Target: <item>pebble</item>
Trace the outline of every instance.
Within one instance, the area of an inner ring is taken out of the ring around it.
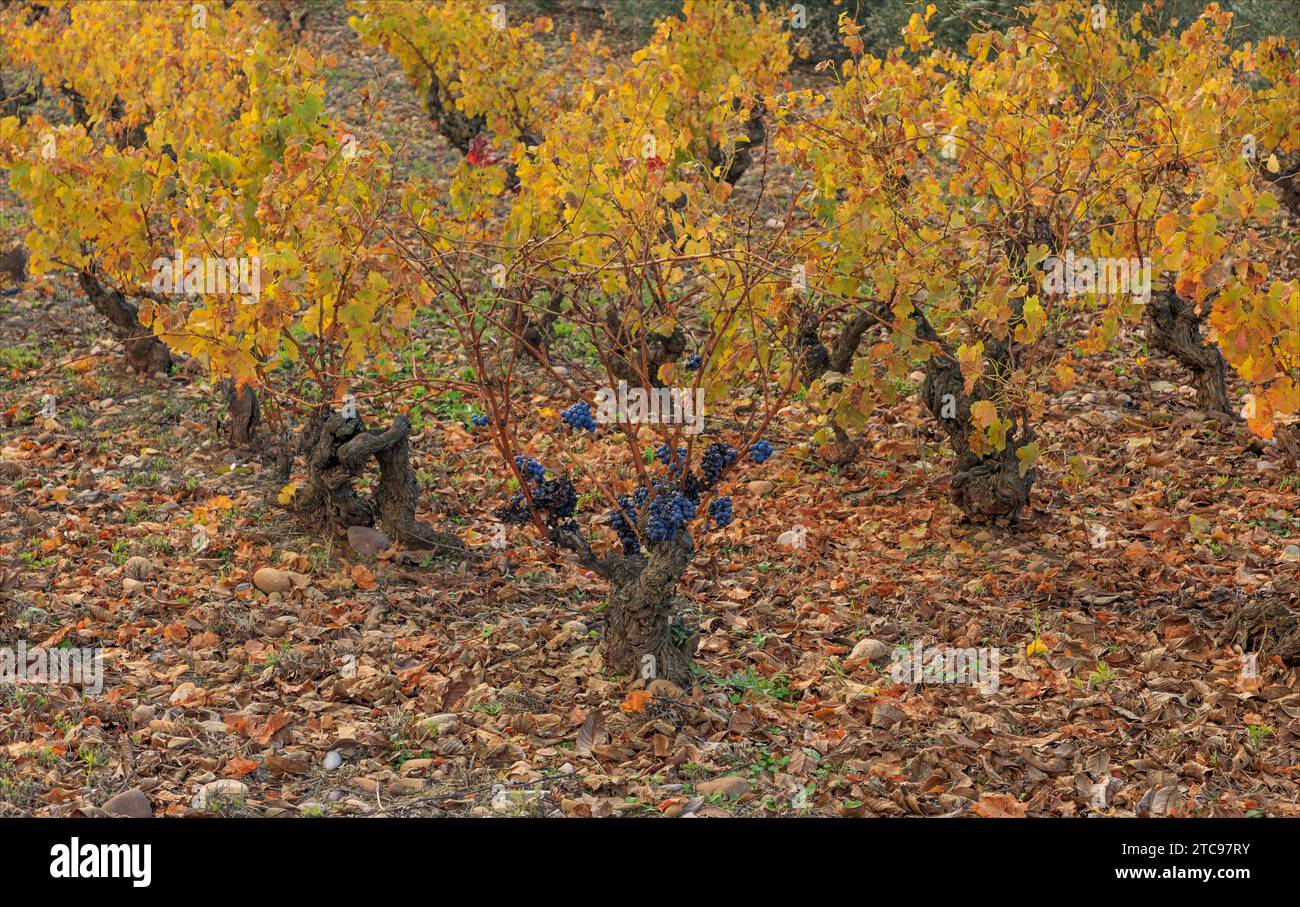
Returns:
[[[853,661],[860,660],[875,661],[883,658],[890,654],[891,648],[886,644],[878,640],[868,638],[858,642],[853,649],[848,660]]]
[[[381,531],[370,527],[360,526],[353,526],[348,528],[347,535],[349,544],[356,553],[363,557],[372,557],[391,547],[392,543],[388,536]]]
[[[292,587],[292,581],[286,573],[275,568],[269,567],[262,567],[253,574],[253,583],[256,588],[265,593],[269,594],[278,592],[283,594],[289,592]]]
[[[342,755],[336,750],[332,750],[325,755],[323,762],[323,768],[327,771],[333,771],[338,769],[343,763]]]
[[[126,560],[122,569],[123,576],[134,580],[141,581],[151,578],[156,572],[156,567],[149,559],[141,556],[133,556]]]
[[[130,818],[153,818],[153,811],[147,796],[140,789],[133,788],[116,795],[110,799],[103,805],[103,809],[111,815]]]
[[[653,680],[646,689],[653,695],[672,699],[680,699],[684,694],[682,688],[671,681],[661,678]]]
[[[737,798],[749,792],[750,786],[748,780],[735,776],[728,776],[703,782],[697,785],[696,789],[699,794],[705,797],[721,794],[726,797]]]
[[[458,714],[453,713],[441,713],[430,716],[422,722],[427,729],[440,734],[445,733],[455,727],[459,720]]]
[[[191,808],[198,810],[207,809],[210,802],[215,798],[230,800],[243,799],[247,793],[247,785],[235,779],[219,779],[202,786],[191,801]]]

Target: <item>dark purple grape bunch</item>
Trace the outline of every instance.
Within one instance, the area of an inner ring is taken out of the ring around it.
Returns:
[[[761,464],[767,461],[773,454],[773,448],[769,441],[761,439],[750,446],[748,450],[750,456],[753,462],[757,464]]]
[[[679,448],[674,452],[666,442],[656,450],[656,458],[659,462],[668,467],[672,473],[679,474],[687,459],[687,448],[683,447]]]
[[[673,449],[666,443],[657,448],[655,459],[668,468],[668,474],[652,481],[654,495],[645,518],[644,533],[646,542],[652,544],[670,541],[697,516],[703,495],[717,487],[727,469],[736,463],[740,455],[736,449],[724,443],[714,441],[704,450],[698,474],[687,466],[687,448]],[[650,496],[649,488],[641,485],[631,496],[618,499],[619,509],[608,517],[622,544],[625,556],[640,554],[641,544],[635,528]],[[728,525],[735,519],[730,497],[722,496],[712,501],[708,508],[709,517],[718,528]],[[747,450],[755,463],[763,463],[774,454],[770,442],[759,440]]]
[[[629,497],[625,496],[618,499],[620,509],[610,514],[610,522],[623,547],[624,555],[630,557],[640,553],[641,545],[636,532],[633,527],[638,517],[638,508]]]
[[[646,534],[649,541],[653,543],[669,541],[696,516],[697,503],[676,489],[662,488],[652,501],[646,524]]]
[[[550,531],[577,532],[579,527],[573,518],[577,508],[578,498],[570,477],[565,475],[547,479],[545,467],[534,459],[520,455],[515,457],[515,465],[531,485],[530,490],[533,504]],[[497,517],[506,523],[524,523],[531,517],[527,499],[523,493],[515,495],[506,506],[497,511]]]
[[[709,515],[719,528],[724,527],[731,523],[733,519],[733,507],[731,498],[727,496],[722,496],[713,500],[709,506]]]
[[[598,426],[592,415],[590,403],[580,402],[562,411],[561,415],[562,421],[576,431],[581,430],[596,431]]]
[[[707,447],[701,462],[701,471],[704,483],[703,490],[711,490],[720,482],[722,475],[726,469],[735,463],[738,458],[738,453],[732,446],[719,442],[714,442]]]

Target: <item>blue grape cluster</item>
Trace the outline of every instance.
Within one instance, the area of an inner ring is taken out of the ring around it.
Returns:
[[[733,519],[733,507],[732,502],[729,496],[722,496],[711,502],[709,508],[709,513],[712,518],[718,527],[724,527],[730,523]]]
[[[640,542],[633,526],[637,518],[638,511],[629,498],[625,496],[619,499],[620,510],[614,512],[610,518],[610,522],[622,545],[625,556],[633,556],[640,552]]]
[[[695,517],[697,504],[685,495],[674,490],[662,489],[651,503],[646,525],[646,535],[650,542],[663,542],[674,538],[679,530]]]
[[[723,472],[737,460],[738,454],[736,450],[729,445],[719,442],[714,442],[707,447],[701,462],[701,469],[706,489],[711,489],[717,485],[721,478]]]
[[[530,512],[524,494],[516,494],[511,499],[509,503],[496,511],[497,518],[508,524],[521,524],[527,522],[530,516]]]
[[[597,424],[592,415],[590,403],[580,402],[561,412],[561,417],[564,422],[575,430],[585,429],[593,432],[597,430]]]
[[[475,414],[470,418],[474,426],[481,427],[485,427],[489,425],[491,420],[489,416],[482,414]]]
[[[534,502],[538,508],[558,521],[569,519],[574,515],[578,501],[576,491],[570,479],[566,476],[539,482],[533,492]]]
[[[661,463],[669,467],[674,473],[679,472],[682,466],[686,462],[687,452],[686,448],[677,448],[674,460],[674,453],[667,443],[663,443],[656,451],[656,459]]]
[[[700,369],[702,365],[702,356],[698,354],[690,356],[685,364],[685,369],[693,371]]]
[[[752,460],[757,464],[762,464],[772,456],[774,451],[772,445],[767,440],[759,440],[749,447],[749,453]]]
[[[545,469],[537,460],[521,455],[515,456],[515,464],[517,469],[535,482],[540,482],[544,479],[545,473]]]
[[[715,442],[706,447],[701,463],[701,476],[687,468],[687,452],[684,447],[674,451],[665,443],[656,450],[656,460],[669,467],[669,474],[653,481],[654,497],[645,521],[645,539],[650,543],[669,541],[696,516],[703,495],[717,486],[725,470],[737,461],[739,455],[736,449],[724,443]],[[631,496],[618,499],[619,509],[610,514],[609,519],[623,546],[624,554],[630,556],[640,553],[641,546],[635,529],[651,489],[644,485],[637,488]],[[718,526],[725,526],[733,520],[732,501],[724,496],[709,505],[709,514]]]
[[[545,477],[545,468],[536,460],[521,455],[515,458],[516,466],[532,484],[531,493],[533,504],[551,530],[577,531],[577,525],[573,518],[577,508],[578,498],[571,480],[567,475],[549,479]],[[527,521],[530,515],[526,497],[521,493],[513,496],[509,504],[497,511],[498,518],[507,523],[521,523]]]

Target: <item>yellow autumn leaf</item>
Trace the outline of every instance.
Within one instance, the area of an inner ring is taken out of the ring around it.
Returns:
[[[998,413],[996,405],[990,401],[982,400],[971,405],[971,414],[974,424],[980,428],[986,429],[998,421]]]
[[[1039,457],[1040,449],[1038,442],[1034,442],[1017,448],[1016,452],[1016,456],[1019,461],[1019,475],[1023,477],[1034,465]]]

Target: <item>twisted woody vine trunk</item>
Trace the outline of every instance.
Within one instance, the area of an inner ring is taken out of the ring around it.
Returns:
[[[940,337],[920,308],[913,309],[913,324],[918,338],[933,345],[940,352],[927,360],[921,398],[948,439],[957,457],[950,483],[950,499],[968,518],[982,520],[1006,517],[1017,524],[1038,474],[1032,467],[1022,474],[1017,449],[1034,441],[1035,435],[1024,410],[1008,412],[1010,424],[1001,449],[977,453],[969,443],[974,427],[972,408],[975,403],[995,400],[999,394],[999,381],[1008,380],[1015,368],[1014,329],[1023,321],[1024,294],[1011,298],[1012,313],[1005,337],[988,340],[985,347],[986,371],[973,386],[973,394],[967,394],[959,363],[950,345]],[[1006,252],[1013,270],[1022,267],[1032,244],[1042,244],[1053,250],[1056,244],[1049,221],[1041,215],[1030,214],[1025,224],[1007,239]]]
[[[1218,347],[1204,340],[1201,327],[1208,316],[1208,305],[1202,313],[1171,290],[1153,295],[1146,308],[1147,336],[1153,347],[1169,355],[1190,371],[1192,384],[1196,391],[1198,406],[1208,412],[1234,417],[1227,390],[1227,363]]]
[[[458,538],[414,519],[419,497],[418,483],[410,465],[409,439],[410,425],[409,417],[400,414],[389,429],[367,429],[363,421],[323,408],[310,416],[299,441],[307,462],[308,484],[295,503],[299,513],[306,521],[322,521],[337,530],[355,526],[372,526],[378,521],[391,540],[413,548],[432,549],[463,556],[465,548]],[[374,499],[363,498],[352,485],[374,458],[381,474]]]
[[[526,296],[520,298],[513,306],[510,334],[514,339],[518,350],[528,355],[543,365],[549,365],[550,349],[555,339],[555,326],[560,316],[560,308],[563,302],[563,295],[552,291],[547,305],[538,312],[538,307],[528,305],[525,301]]]
[[[610,588],[607,611],[606,655],[610,666],[619,673],[632,674],[648,673],[687,688],[691,682],[691,666],[699,632],[687,630],[682,620],[674,614],[673,592],[684,575],[694,549],[689,532],[682,528],[672,541],[656,545],[648,557],[623,557],[609,570]],[[654,658],[647,673],[647,656]]]
[[[918,339],[934,346],[939,352],[926,362],[922,401],[949,440],[956,456],[950,487],[951,500],[970,518],[1008,517],[1017,521],[1037,475],[1031,468],[1022,477],[1015,449],[1033,441],[1035,436],[1024,413],[1014,413],[1003,450],[978,454],[971,448],[970,437],[973,426],[971,408],[974,403],[992,398],[997,390],[995,382],[985,377],[978,382],[973,395],[967,395],[959,363],[949,344],[940,337],[919,307],[912,312],[913,328]],[[887,324],[892,316],[889,304],[877,303],[859,310],[845,323],[829,351],[820,339],[817,323],[808,315],[801,320],[797,339],[805,380],[810,383],[825,375],[848,373],[866,332],[874,324]],[[1009,331],[1006,339],[989,342],[985,353],[995,375],[1010,374],[1013,349]],[[858,446],[841,426],[831,422],[837,446],[834,462],[846,463],[856,455]],[[1013,306],[1013,328],[1023,311]]]
[[[754,149],[764,143],[766,136],[763,107],[760,103],[744,127],[745,139],[733,146],[729,153],[718,146],[710,144],[707,150],[709,161],[714,168],[720,168],[725,164],[726,168],[721,177],[728,183],[734,186],[754,162]],[[737,109],[741,106],[739,99],[735,99],[732,106]]]
[[[426,96],[426,108],[438,132],[464,156],[469,156],[476,139],[485,138],[486,117],[482,115],[469,116],[457,107],[454,97],[435,71],[429,66],[430,85]],[[518,141],[527,148],[541,144],[541,139],[532,128],[521,129]],[[505,185],[510,191],[519,187],[517,168],[514,164],[507,164]]]
[[[796,341],[801,358],[801,365],[805,381],[809,385],[828,373],[843,375],[850,371],[865,332],[873,325],[881,323],[888,314],[864,309],[855,313],[843,327],[829,351],[821,341],[819,326],[809,313],[800,319]],[[853,460],[859,451],[858,445],[832,417],[830,423],[836,442],[836,453],[829,459],[836,464],[843,465]]]
[[[21,124],[25,123],[27,118],[26,107],[36,102],[42,95],[42,84],[39,80],[31,87],[9,93],[0,72],[0,119],[17,116]],[[29,256],[25,248],[20,244],[0,253],[0,287],[9,292],[26,282]]]
[[[1300,161],[1276,174],[1271,173],[1261,165],[1260,172],[1264,180],[1277,186],[1280,192],[1281,201],[1295,218],[1300,218]]]
[[[612,303],[604,312],[610,346],[610,367],[616,377],[634,385],[648,379],[651,387],[665,387],[659,376],[661,366],[675,360],[686,351],[687,338],[680,325],[675,325],[670,335],[630,329],[623,321],[623,308]]]
[[[172,361],[170,350],[147,328],[142,325],[139,319],[137,306],[120,291],[106,287],[92,274],[83,271],[78,274],[80,286],[94,308],[108,321],[111,331],[117,339],[123,343],[127,362],[137,372],[143,374],[166,373],[171,371]]]
[[[3,77],[0,73],[0,119],[15,116],[19,118],[20,123],[25,123],[27,118],[27,112],[25,108],[35,103],[43,95],[43,83],[38,80],[32,85],[10,93],[6,88]]]
[[[0,253],[0,288],[7,294],[14,292],[26,282],[28,276],[27,267],[29,256],[24,246],[20,244]]]
[[[582,564],[611,583],[607,600],[604,651],[607,664],[618,674],[666,679],[682,687],[689,687],[692,681],[691,666],[699,638],[698,628],[690,627],[675,612],[674,592],[684,575],[694,552],[694,543],[689,531],[683,527],[672,539],[652,545],[648,554],[625,555],[616,553],[599,558],[594,555],[585,540],[573,533],[554,534],[557,542],[578,552]]]
[[[257,427],[261,420],[261,411],[256,394],[252,387],[246,384],[238,384],[229,378],[221,382],[220,389],[226,402],[229,415],[228,432],[230,443],[234,446],[246,447],[253,443]]]
[[[429,67],[430,83],[426,98],[427,109],[438,131],[455,148],[463,155],[468,155],[471,141],[482,132],[486,125],[486,118],[482,115],[470,117],[456,107],[454,100],[435,71]]]
[[[1012,414],[1012,427],[1008,430],[1003,448],[989,453],[977,453],[969,446],[972,427],[971,404],[992,396],[993,389],[984,378],[977,382],[975,399],[965,393],[964,380],[957,360],[925,318],[916,319],[920,339],[940,344],[944,355],[932,357],[927,363],[921,396],[928,410],[947,436],[956,456],[950,487],[951,500],[970,518],[1009,517],[1013,522],[1018,520],[1037,476],[1036,470],[1030,469],[1021,475],[1016,449],[1034,440],[1034,434],[1024,413]],[[1010,339],[990,344],[985,353],[995,369],[1006,369],[1010,358]]]

